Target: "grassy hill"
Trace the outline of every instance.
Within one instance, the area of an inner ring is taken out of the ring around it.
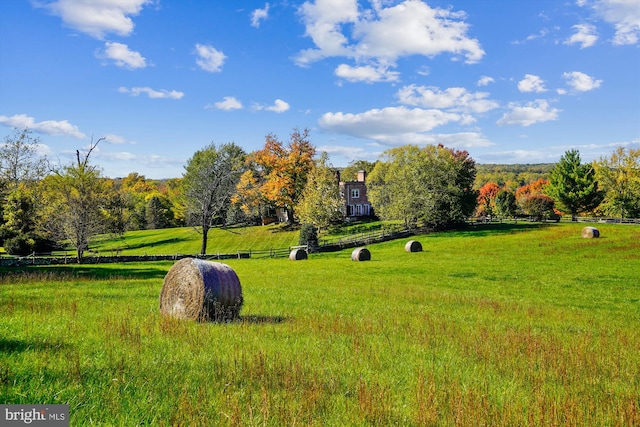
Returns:
[[[125,255],[135,255],[146,254],[150,255],[173,254],[196,254],[200,252],[202,235],[192,227],[152,230],[144,230],[127,232],[122,238],[116,238],[106,235],[102,236],[92,243],[90,248],[91,252],[106,255],[114,254]],[[286,248],[298,244],[299,231],[289,229],[281,225],[271,225],[267,226],[216,228],[211,229],[208,236],[208,253],[234,253],[240,250],[268,250],[272,248]]]

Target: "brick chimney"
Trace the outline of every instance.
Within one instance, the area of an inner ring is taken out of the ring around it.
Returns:
[[[366,176],[366,171],[362,170],[361,170],[357,172],[357,181],[360,182],[365,182]]]

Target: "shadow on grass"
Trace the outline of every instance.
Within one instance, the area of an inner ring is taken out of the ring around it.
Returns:
[[[133,250],[147,248],[154,246],[173,244],[182,242],[191,241],[192,239],[185,237],[171,237],[173,238],[160,239],[162,240],[145,241],[137,243],[129,243],[125,240],[123,243],[123,247],[118,249],[101,248],[97,248],[101,254],[116,252],[119,250]]]
[[[247,316],[240,316],[238,321],[242,323],[253,324],[276,324],[283,323],[290,320],[283,316],[275,316],[253,315]]]
[[[27,351],[59,351],[69,346],[61,342],[56,342],[52,343],[35,340],[36,341],[30,341],[7,339],[2,338],[0,341],[0,353],[4,353],[8,354],[19,353]]]
[[[518,232],[530,231],[530,230],[547,228],[555,225],[557,223],[534,223],[525,222],[521,223],[509,223],[487,224],[478,224],[470,225],[462,229],[448,231],[447,233],[463,236],[470,236],[481,237],[500,234],[510,234]]]
[[[163,279],[171,266],[164,268],[146,262],[144,266],[135,266],[128,263],[126,264],[82,264],[46,266],[36,266],[6,267],[0,268],[0,281],[5,281],[15,279],[15,281],[56,281],[81,280],[111,280],[144,279]]]
[[[213,324],[249,324],[253,325],[262,324],[279,324],[291,320],[283,316],[250,315],[245,316],[241,315],[234,318],[225,317],[214,319],[210,319],[203,322]]]

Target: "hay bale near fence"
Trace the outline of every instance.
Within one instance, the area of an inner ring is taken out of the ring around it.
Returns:
[[[409,240],[405,245],[405,251],[408,252],[422,252],[423,248],[420,242],[415,240]]]
[[[371,254],[370,252],[367,248],[361,247],[353,250],[351,257],[352,261],[367,261],[371,260]]]
[[[308,259],[308,254],[306,250],[301,248],[297,248],[297,249],[292,250],[289,255],[289,259],[295,261],[300,260],[304,260]]]
[[[188,319],[201,321],[216,320],[230,320],[238,317],[243,302],[242,291],[239,278],[233,269],[225,264],[192,258],[184,258],[173,265],[165,277],[160,295],[160,310],[163,315],[167,315],[181,319]]]
[[[582,238],[596,238],[600,237],[600,234],[598,229],[594,227],[584,227],[582,230],[581,234]]]

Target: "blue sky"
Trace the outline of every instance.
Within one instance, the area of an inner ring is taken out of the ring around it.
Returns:
[[[192,153],[212,143],[235,142],[248,152],[262,148],[269,132],[287,142],[293,128],[310,128],[312,143],[321,151],[327,151],[334,166],[346,166],[351,160],[376,160],[384,150],[406,144],[438,144],[467,151],[479,163],[533,163],[557,161],[566,150],[577,148],[585,162],[609,155],[617,147],[640,148],[640,3],[636,0],[402,0],[217,1],[175,0],[13,0],[0,2],[0,138],[13,134],[13,128],[29,127],[40,140],[40,151],[55,162],[70,163],[76,149],[86,148],[93,138],[107,137],[91,155],[105,176],[115,177],[137,172],[151,178],[180,177]]]

